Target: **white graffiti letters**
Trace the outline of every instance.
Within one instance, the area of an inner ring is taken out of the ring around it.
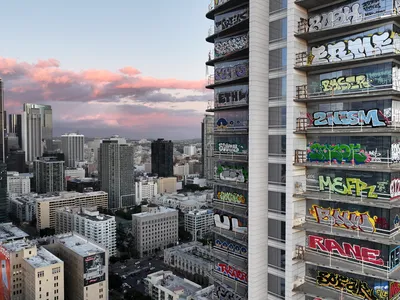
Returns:
[[[319,15],[314,16],[309,19],[309,32],[315,31],[324,30],[323,29],[336,27],[349,24],[353,24],[361,22],[363,18],[359,11],[360,9],[360,4],[355,2],[351,7],[347,6],[340,7],[330,12]]]
[[[391,180],[390,188],[391,200],[394,200],[400,197],[400,179],[396,179],[398,178]]]
[[[215,42],[215,57],[220,57],[225,55],[231,53],[241,50],[247,47],[248,45],[248,34],[237,36],[236,36],[219,40]]]
[[[311,48],[312,56],[312,64],[343,61],[372,56],[384,54],[392,53],[396,50],[397,46],[393,45],[394,40],[398,41],[398,37],[397,33],[389,31],[381,33],[376,33],[371,36],[366,36],[362,38],[358,38],[351,40],[340,41],[335,43],[330,43],[314,47]]]
[[[400,142],[396,142],[398,143],[393,143],[391,146],[391,161],[394,162],[400,162]]]
[[[218,285],[214,290],[214,294],[218,300],[242,300],[242,298],[240,296],[233,293],[223,287]]]
[[[225,216],[227,215],[222,216],[218,214],[214,214],[214,219],[216,227],[240,233],[247,233],[247,227],[242,227],[238,219],[236,218]]]

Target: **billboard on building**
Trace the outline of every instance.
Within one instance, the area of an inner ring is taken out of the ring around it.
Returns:
[[[1,275],[0,288],[0,298],[6,300],[10,300],[10,258],[9,254],[6,249],[0,246],[0,262],[1,270],[0,277]]]
[[[105,280],[106,276],[105,271],[106,271],[105,260],[105,253],[100,253],[96,254],[84,257],[84,286],[86,286],[100,282]]]

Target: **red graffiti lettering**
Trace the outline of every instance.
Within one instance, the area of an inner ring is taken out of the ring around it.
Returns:
[[[218,265],[217,270],[231,278],[239,281],[247,283],[248,280],[247,275],[246,273],[236,269],[230,266],[223,263],[218,263]]]
[[[381,266],[385,265],[383,259],[379,258],[380,254],[380,250],[372,249],[364,247],[360,247],[359,245],[353,245],[343,242],[341,246],[336,240],[332,239],[327,239],[322,237],[310,235],[308,241],[309,239],[309,248],[311,249],[320,250],[327,253],[338,254],[343,257],[347,257],[377,265]]]
[[[390,284],[389,299],[392,299],[400,294],[400,283],[398,282],[391,282]]]

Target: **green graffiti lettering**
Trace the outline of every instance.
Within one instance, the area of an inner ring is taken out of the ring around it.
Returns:
[[[322,90],[323,92],[338,91],[344,91],[358,89],[363,88],[367,88],[371,87],[371,86],[368,81],[366,75],[354,75],[352,76],[342,76],[337,78],[327,79],[321,80],[321,84]]]
[[[367,191],[367,198],[378,198],[378,196],[375,192],[376,188],[376,185],[369,185],[358,178],[347,178],[337,177],[332,179],[332,177],[320,175],[319,178],[319,187],[320,191],[330,191],[342,195],[354,195],[360,197],[363,191]]]
[[[310,161],[325,162],[332,161],[330,162],[345,163],[353,163],[353,159],[355,164],[362,164],[367,163],[371,160],[369,155],[365,149],[362,149],[360,144],[343,144],[331,145],[315,143],[310,143],[307,148],[307,156]]]

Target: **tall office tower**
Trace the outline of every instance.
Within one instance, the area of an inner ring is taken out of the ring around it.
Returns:
[[[32,161],[41,156],[42,156],[44,150],[46,150],[48,145],[52,143],[53,126],[52,121],[52,111],[51,106],[47,105],[33,104],[24,104],[23,108],[22,125],[22,145],[23,149],[26,153],[26,161]]]
[[[65,181],[64,174],[64,161],[60,161],[55,157],[43,157],[34,161],[34,176],[35,180],[36,192],[40,194],[44,193],[53,192],[59,192],[64,190]]]
[[[334,2],[307,0],[289,1],[229,0],[217,2],[206,15],[215,21],[215,28],[207,40],[215,43],[215,55],[206,63],[215,67],[214,76],[208,87],[215,89],[215,125],[214,142],[233,144],[223,150],[230,156],[235,153],[236,161],[243,146],[248,145],[247,172],[236,162],[233,167],[219,155],[216,161],[215,207],[216,213],[216,243],[213,251],[218,254],[220,242],[225,252],[234,252],[229,259],[216,256],[216,295],[239,294],[243,298],[254,299],[291,299],[397,299],[400,295],[400,243],[399,239],[400,159],[398,93],[400,36],[397,24],[399,1],[347,1]],[[242,203],[247,203],[248,234],[240,235],[246,219],[238,210]],[[233,185],[247,180],[247,192],[233,190]],[[247,256],[247,262],[234,264],[233,257]],[[238,132],[248,119],[248,136]],[[249,10],[237,4],[247,2]],[[236,278],[238,285],[233,284],[231,278]],[[220,181],[225,179],[222,191]]]
[[[214,123],[214,115],[205,115],[201,124],[202,142],[202,159],[203,169],[202,176],[208,180],[211,180],[213,177],[213,161],[214,143],[213,139]]]
[[[61,138],[62,144],[61,149],[65,156],[65,159],[66,167],[75,167],[75,162],[78,161],[82,161],[84,158],[84,135],[75,133],[70,133],[68,134],[62,135]]]
[[[22,118],[21,114],[9,114],[8,119],[8,132],[9,134],[12,133],[16,135],[18,139],[18,143],[19,149],[22,149]]]
[[[151,156],[152,174],[158,174],[159,177],[173,177],[173,145],[172,141],[167,141],[163,139],[159,139],[152,142],[151,145]]]
[[[0,78],[0,118],[1,116],[0,125],[1,125],[0,130],[0,163],[5,163],[5,145],[4,141],[5,137],[4,115],[4,91],[3,82]]]
[[[102,190],[109,194],[109,208],[118,208],[130,206],[135,206],[135,200],[134,169],[134,147],[131,145],[123,144],[119,144],[117,140],[103,140],[100,145],[99,154],[99,174]]]
[[[25,152],[21,150],[12,150],[8,153],[7,162],[7,171],[13,171],[21,173],[25,173],[26,171],[25,156]]]

